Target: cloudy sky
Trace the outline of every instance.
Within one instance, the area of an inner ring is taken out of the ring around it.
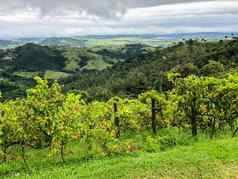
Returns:
[[[155,33],[162,34],[188,32],[238,32],[238,0],[7,0],[0,0],[0,38],[32,37],[47,36],[67,36],[97,34],[130,34]]]

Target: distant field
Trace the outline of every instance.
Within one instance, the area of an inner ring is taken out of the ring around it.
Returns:
[[[92,70],[102,70],[112,66],[113,65],[111,65],[107,63],[102,59],[98,58],[100,59],[94,60],[90,60],[88,63],[83,69]]]
[[[30,72],[23,71],[19,72],[16,72],[13,74],[19,77],[26,78],[31,78],[29,79],[36,77],[34,76],[39,75],[39,72]]]
[[[151,38],[136,37],[117,37],[119,38],[105,39],[89,39],[85,42],[85,46],[88,47],[92,47],[103,46],[107,47],[114,46],[123,46],[129,44],[136,44],[138,43],[153,46],[167,46],[173,43],[175,41],[163,40],[162,40],[154,38],[153,40],[153,38],[149,39]]]
[[[48,70],[44,73],[44,77],[48,79],[55,80],[56,80],[69,77],[70,75],[70,74],[62,72]],[[26,78],[27,78],[31,79],[38,75],[39,75],[43,72],[28,72],[22,71],[24,72],[16,72],[13,74],[19,77]]]
[[[129,44],[136,44],[138,43],[146,45],[166,47],[172,45],[172,44],[185,39],[187,40],[192,38],[193,39],[206,39],[210,41],[216,41],[222,39],[226,37],[231,37],[231,33],[227,32],[228,33],[216,33],[210,32],[212,33],[188,33],[160,35],[142,35],[110,35],[100,36],[100,35],[69,37],[62,37],[40,38],[19,39],[15,39],[14,41],[8,40],[10,41],[0,41],[0,49],[13,48],[17,46],[22,45],[28,43],[35,43],[40,45],[55,46],[60,46],[83,47],[88,47],[88,48],[101,46],[102,47],[121,46]]]
[[[70,74],[62,72],[55,71],[51,71],[49,70],[45,72],[45,76],[43,76],[47,79],[51,79],[56,80],[69,77],[70,75]]]

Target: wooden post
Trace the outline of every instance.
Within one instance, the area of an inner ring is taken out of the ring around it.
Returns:
[[[195,105],[196,101],[196,98],[193,98],[192,102],[193,101],[191,108],[191,121],[192,131],[192,135],[193,137],[197,136],[198,132],[197,131],[197,113]]]
[[[238,131],[238,126],[237,128],[233,134],[232,138],[233,136],[233,139]]]
[[[155,99],[151,98],[151,103],[152,101],[151,105],[152,104],[151,108],[152,116],[152,130],[153,134],[156,134],[157,132],[157,128],[156,113],[156,103]]]
[[[213,138],[215,134],[216,130],[216,118],[214,116],[213,118],[211,132],[211,138]]]
[[[24,167],[29,171],[30,171],[30,169],[26,159],[25,150],[25,144],[24,143],[25,142],[21,143],[21,150],[22,158],[24,163]]]
[[[64,152],[64,146],[65,144],[63,140],[61,140],[60,153],[61,159],[63,163],[65,163]]]
[[[119,138],[120,136],[120,123],[118,115],[117,116],[118,110],[117,103],[114,103],[114,122],[116,130],[115,129],[116,133],[116,138]]]
[[[7,160],[7,150],[8,146],[7,141],[7,132],[6,127],[3,127],[3,131],[2,129],[3,135],[3,139],[2,143],[3,149],[3,161],[6,162]]]

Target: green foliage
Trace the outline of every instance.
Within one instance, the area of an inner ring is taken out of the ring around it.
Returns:
[[[101,54],[111,56],[116,56],[120,57],[129,56],[124,62],[120,62],[112,66],[113,67],[100,72],[96,71],[85,72],[77,75],[70,81],[65,84],[66,89],[78,89],[86,91],[94,98],[107,100],[114,96],[128,97],[134,97],[148,90],[155,89],[162,91],[168,91],[172,89],[171,82],[166,77],[166,73],[171,71],[183,78],[184,78],[190,75],[222,77],[227,71],[237,71],[237,64],[238,40],[225,40],[221,42],[202,42],[194,40],[185,42],[166,48],[157,48],[151,51],[144,49],[143,53],[133,53],[138,55],[133,55],[130,53],[142,48],[134,46],[126,48],[125,50],[122,48],[117,51],[113,50],[102,50],[98,52]],[[128,53],[123,54],[124,50]]]
[[[90,97],[93,99],[107,100],[114,96],[129,97],[135,97],[147,90],[156,89],[163,91],[171,90],[172,87],[166,76],[167,72],[172,71],[184,78],[190,75],[215,76],[223,76],[228,71],[236,71],[237,64],[238,40],[225,40],[220,42],[200,41],[193,40],[179,43],[166,48],[157,48],[139,44],[133,44],[116,47],[106,47],[84,48],[61,46],[43,46],[32,44],[27,44],[21,47],[0,52],[0,75],[1,77],[0,88],[3,93],[4,98],[9,98],[23,96],[25,89],[34,86],[33,78],[36,74],[53,80],[57,78],[67,91],[74,90],[80,90],[87,91]],[[55,39],[60,41],[64,39]],[[8,83],[3,82],[8,81]]]
[[[32,44],[27,44],[27,45],[20,47],[16,48],[16,56],[14,60],[15,65],[18,70],[38,71],[51,70],[57,70],[61,69],[64,64],[64,59],[60,52],[57,49],[53,50],[48,47],[45,47]]]
[[[213,76],[218,75],[224,72],[225,71],[225,67],[224,66],[221,62],[217,61],[219,62],[215,61],[209,61],[209,63],[208,64],[203,66],[202,70],[201,70],[203,75],[207,76],[211,75]]]
[[[182,65],[178,65],[175,67],[175,71],[181,75],[182,77],[186,77],[186,76],[194,74],[194,75],[199,73],[199,71],[198,67],[191,63],[189,63]],[[213,74],[212,72],[211,74]]]
[[[122,63],[115,66],[110,70],[117,70],[115,74],[108,70],[96,73],[88,73],[86,85],[79,83],[86,89],[91,88],[85,92],[72,88],[76,83],[65,93],[68,89],[63,89],[58,82],[45,80],[35,76],[36,86],[25,91],[26,97],[4,100],[0,103],[1,155],[4,160],[9,159],[11,149],[20,147],[22,157],[27,167],[25,151],[30,148],[43,148],[48,150],[51,157],[59,154],[63,162],[67,161],[66,157],[68,145],[75,142],[83,145],[82,150],[86,151],[85,158],[97,156],[109,156],[141,150],[154,152],[175,146],[182,142],[176,135],[155,136],[154,129],[163,129],[176,127],[180,130],[191,130],[194,138],[201,132],[207,133],[212,138],[224,130],[230,129],[233,133],[236,128],[238,115],[238,76],[236,72],[224,73],[223,62],[205,61],[191,63],[185,56],[186,63],[178,63],[175,67],[171,65],[174,57],[183,57],[185,52],[190,52],[190,55],[198,53],[194,46],[202,45],[195,40],[166,49],[156,51],[170,62],[166,60],[167,70],[158,74],[158,69],[163,68],[155,61],[141,62],[140,58],[128,62],[127,67]],[[143,145],[138,145],[132,140],[122,141],[123,136],[128,133],[143,133],[151,131],[152,127],[154,135],[148,134],[143,137]],[[86,57],[95,58],[99,56],[85,50],[72,55],[72,61],[76,61],[76,57]],[[105,77],[109,77],[108,81],[96,81],[101,74]],[[109,82],[113,83],[106,87],[100,86]],[[90,74],[96,74],[95,78],[91,78]],[[105,100],[96,100],[95,95],[100,98]],[[203,73],[210,76],[199,76]],[[125,74],[128,69],[134,69]],[[147,74],[149,70],[153,75]],[[142,67],[137,67],[139,63]],[[157,90],[152,90],[156,86]],[[156,64],[161,67],[157,68]],[[237,43],[232,41],[229,43]],[[124,77],[128,77],[125,81]],[[115,94],[119,94],[117,98]]]
[[[148,135],[145,140],[145,151],[150,152],[156,152],[160,151],[160,141],[149,135]]]
[[[24,149],[26,145],[34,148],[49,147],[50,155],[60,154],[62,161],[65,162],[65,149],[68,143],[77,141],[85,144],[88,152],[88,156],[96,154],[105,156],[124,151],[132,151],[137,149],[132,140],[124,144],[119,141],[118,130],[122,135],[130,131],[131,132],[139,133],[150,130],[151,126],[151,122],[152,98],[156,104],[156,123],[157,127],[162,128],[175,127],[183,129],[191,128],[193,136],[196,136],[199,130],[206,130],[212,138],[218,130],[226,129],[229,126],[233,132],[237,120],[237,106],[238,98],[237,94],[238,86],[238,76],[236,73],[230,74],[223,78],[189,76],[182,79],[178,74],[171,78],[175,73],[168,73],[168,79],[172,79],[173,89],[167,93],[163,93],[153,90],[145,92],[135,98],[130,99],[126,98],[115,97],[106,102],[100,101],[83,101],[83,93],[70,93],[64,94],[60,85],[56,82],[49,85],[47,80],[44,80],[39,77],[35,78],[37,84],[34,88],[28,89],[26,98],[6,101],[0,104],[1,113],[0,120],[2,134],[1,137],[1,146],[5,161],[6,160],[8,148],[15,145],[21,146]],[[145,137],[145,150],[150,152],[157,151],[160,145],[166,147],[170,147],[177,144],[177,139],[175,135],[170,135],[159,138],[154,138],[149,135]],[[25,154],[21,153],[25,159]],[[117,107],[115,112],[115,103]]]

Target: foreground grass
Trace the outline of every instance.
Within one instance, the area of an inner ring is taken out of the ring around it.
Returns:
[[[75,178],[88,178],[103,179],[126,178],[130,179],[133,178],[189,178],[209,178],[213,179],[220,178],[224,179],[229,178],[238,178],[238,138],[234,138],[232,139],[229,138],[225,139],[220,139],[195,142],[189,146],[179,146],[163,152],[155,153],[138,153],[125,156],[98,159],[85,161],[71,157],[69,157],[67,163],[63,165],[44,158],[41,153],[33,153],[35,159],[30,161],[31,169],[31,175],[24,170],[20,170],[18,162],[1,165],[0,172],[2,178],[38,178],[50,178],[54,179]],[[10,172],[7,175],[6,171]]]

